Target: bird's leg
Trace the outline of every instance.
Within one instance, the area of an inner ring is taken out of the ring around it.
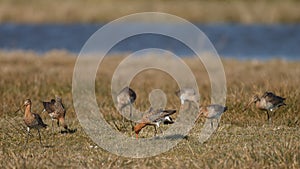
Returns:
[[[213,128],[213,119],[210,119],[211,123],[211,128]]]
[[[123,110],[124,107],[122,107],[120,111],[121,111],[122,116],[122,120],[123,128],[126,128],[125,123],[124,111]]]
[[[27,131],[26,140],[24,147],[25,148],[28,142],[28,138],[30,133],[30,129],[31,128],[27,127]]]
[[[271,118],[268,110],[267,113],[267,118],[269,123],[271,123]]]
[[[130,117],[132,117],[132,104],[130,104]]]
[[[43,146],[41,140],[40,130],[38,128],[39,141],[41,146]]]
[[[154,136],[158,135],[157,134],[157,132],[156,125],[153,125],[155,130],[155,135]]]
[[[163,133],[163,132],[161,128],[159,126],[160,133],[164,134]]]
[[[54,124],[53,123],[54,119],[52,118],[51,117],[52,125],[52,135],[54,135]]]
[[[134,126],[131,118],[132,116],[132,104],[130,104],[130,122],[132,129]]]
[[[220,117],[218,117],[217,120],[217,127],[219,127],[220,121]]]

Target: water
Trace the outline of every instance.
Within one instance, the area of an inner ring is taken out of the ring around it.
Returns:
[[[221,57],[227,57],[241,59],[260,59],[264,60],[274,58],[273,57],[291,60],[300,60],[300,25],[251,25],[229,24],[210,24],[206,25],[198,24],[197,26],[207,35]],[[9,50],[19,49],[26,50],[32,50],[40,53],[55,49],[64,49],[77,54],[88,38],[103,25],[99,24],[73,24],[69,25],[57,24],[44,24],[40,25],[18,24],[2,24],[0,27],[0,49]],[[169,50],[180,56],[185,56],[193,54],[185,45],[178,41],[165,36],[150,34],[145,34],[131,37],[124,40],[119,43],[111,49],[110,53],[131,52],[146,48],[157,47]]]

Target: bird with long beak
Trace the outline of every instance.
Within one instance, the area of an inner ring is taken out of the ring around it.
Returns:
[[[274,112],[280,107],[286,105],[284,102],[286,99],[282,97],[278,96],[271,92],[265,92],[260,98],[258,95],[254,95],[250,102],[243,111],[244,111],[248,108],[249,108],[252,103],[255,103],[256,108],[263,111],[266,111],[267,115],[267,118],[270,123],[271,121],[270,112]]]
[[[51,101],[50,102],[46,102],[42,101],[44,108],[43,112],[48,112],[49,116],[51,117],[52,123],[52,133],[54,129],[53,126],[53,122],[56,118],[57,122],[57,125],[60,126],[60,124],[67,130],[65,131],[69,131],[67,124],[65,122],[65,118],[66,110],[62,102],[62,101],[61,97],[57,96],[56,95],[55,99],[51,99]]]
[[[211,120],[211,127],[213,127],[213,119],[217,119],[218,125],[219,123],[220,117],[227,109],[226,105],[225,107],[221,105],[216,104],[212,104],[212,105],[205,106],[201,106],[199,109],[199,116],[205,116],[203,117],[207,118]]]
[[[145,127],[149,125],[152,126],[154,126],[155,132],[155,137],[157,133],[157,131],[156,127],[159,128],[161,133],[162,133],[162,131],[159,127],[161,123],[166,124],[170,124],[174,123],[173,119],[169,116],[176,112],[176,110],[164,110],[160,109],[156,110],[153,110],[153,108],[150,108],[150,110],[148,112],[144,114],[141,120],[139,120],[137,125],[135,126],[134,127],[134,132],[136,133],[136,137],[138,140],[138,135],[141,130]]]
[[[48,126],[42,120],[42,119],[38,114],[34,113],[31,112],[31,107],[32,103],[30,99],[26,99],[24,102],[23,106],[25,107],[25,112],[24,119],[23,119],[25,124],[27,127],[27,134],[25,147],[28,141],[28,137],[30,133],[30,129],[35,128],[33,129],[37,129],[39,137],[40,145],[42,146],[41,136],[40,134],[40,130],[41,128],[45,128]]]

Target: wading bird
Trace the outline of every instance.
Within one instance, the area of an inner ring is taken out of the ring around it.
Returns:
[[[134,132],[136,133],[136,137],[138,140],[138,135],[141,130],[148,125],[154,126],[155,132],[155,137],[157,133],[157,131],[156,127],[158,127],[159,128],[161,133],[162,133],[162,131],[159,127],[161,123],[166,124],[170,124],[174,123],[174,122],[170,116],[176,112],[176,110],[164,110],[160,109],[156,110],[153,110],[153,108],[150,108],[150,109],[147,113],[143,115],[142,119],[137,122],[139,123],[135,126],[134,127]]]
[[[37,129],[39,136],[40,145],[42,146],[41,136],[40,133],[40,129],[42,128],[46,128],[47,126],[42,120],[40,116],[37,114],[31,112],[31,107],[32,103],[30,99],[26,99],[24,102],[23,107],[24,105],[25,109],[24,122],[27,127],[27,133],[25,146],[26,146],[28,141],[28,137],[30,133],[30,129],[35,128],[33,129]]]
[[[43,113],[44,112],[48,112],[49,116],[51,117],[52,123],[52,133],[54,129],[53,126],[53,122],[56,118],[57,122],[57,125],[60,126],[60,123],[69,133],[69,130],[67,124],[65,122],[65,118],[66,110],[62,102],[62,101],[61,97],[57,96],[56,95],[55,99],[51,99],[51,101],[49,102],[42,102],[44,107]]]
[[[256,108],[260,110],[268,112],[267,113],[267,118],[270,123],[271,121],[270,112],[274,112],[280,107],[286,105],[284,102],[285,98],[278,96],[271,92],[266,92],[260,97],[257,95],[254,96],[250,102],[246,107],[244,110],[244,111],[253,103],[255,103]]]
[[[198,103],[199,101],[199,96],[196,95],[196,91],[192,88],[183,88],[183,89],[176,91],[175,94],[180,98],[181,102],[182,106],[186,100],[187,101]]]
[[[136,99],[136,94],[133,89],[129,88],[130,87],[126,87],[122,89],[117,96],[117,105],[118,111],[122,113],[123,115],[123,112],[122,112],[125,107],[129,105],[130,107],[130,117],[132,117],[132,105]],[[123,123],[124,121],[124,115],[123,117]]]
[[[218,125],[219,125],[220,116],[227,110],[227,109],[228,108],[221,105],[216,104],[212,104],[212,105],[205,106],[201,106],[199,110],[199,116],[205,116],[203,117],[207,118],[211,120],[211,127],[213,127],[213,119],[217,119]]]

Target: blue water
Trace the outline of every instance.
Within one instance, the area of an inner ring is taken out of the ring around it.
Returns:
[[[291,60],[300,60],[300,25],[251,25],[229,24],[210,24],[206,25],[198,24],[197,26],[205,33],[215,47],[220,56],[241,59],[260,59],[264,60],[274,58],[279,58]],[[40,25],[18,24],[2,24],[0,27],[0,49],[9,50],[19,49],[26,50],[32,50],[41,53],[56,49],[63,49],[74,53],[78,53],[84,44],[91,35],[103,25],[99,24],[73,24],[69,25],[57,24],[44,24]],[[156,47],[169,50],[180,56],[185,56],[193,54],[185,45],[178,41],[166,36],[150,34],[144,34],[131,37],[126,39],[119,43],[111,49],[110,53],[133,52],[142,49]]]

